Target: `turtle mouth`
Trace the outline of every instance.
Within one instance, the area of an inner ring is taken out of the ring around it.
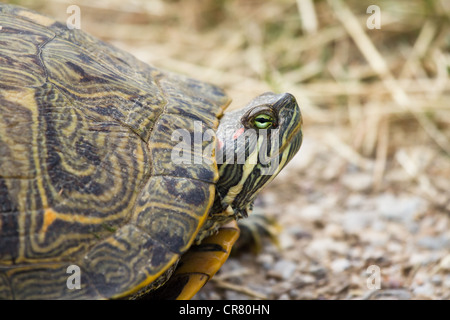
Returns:
[[[273,107],[279,113],[280,125],[276,130],[280,130],[279,135],[279,140],[280,145],[277,152],[274,153],[270,158],[272,159],[282,154],[289,148],[290,155],[288,161],[292,158],[299,149],[301,145],[303,133],[302,132],[303,121],[299,107],[294,96],[286,92]]]
[[[302,120],[300,117],[300,119],[296,125],[288,135],[285,141],[279,150],[279,154],[284,153],[285,149],[293,143],[295,143],[299,139],[301,144],[301,142],[303,134],[302,133]],[[300,145],[299,145],[296,151],[298,151],[300,147]],[[299,110],[298,113],[300,113]]]
[[[284,153],[287,147],[289,146],[289,153],[288,158],[285,164],[286,165],[295,155],[299,150],[301,146],[303,138],[303,134],[301,128],[302,128],[301,123],[300,123],[297,129],[296,127],[295,130],[288,138],[290,142],[283,145],[282,150],[280,150],[280,153]]]

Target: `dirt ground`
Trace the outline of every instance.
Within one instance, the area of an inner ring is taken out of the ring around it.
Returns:
[[[81,29],[132,53],[145,62],[222,86],[233,99],[232,108],[239,107],[264,91],[289,92],[296,96],[304,116],[304,141],[300,152],[260,196],[258,210],[275,220],[279,227],[277,244],[266,239],[259,254],[245,251],[232,256],[215,277],[194,299],[450,299],[450,6],[448,1],[350,1],[272,0],[94,1],[13,1],[65,21],[68,17],[67,6],[75,4],[81,8]]]

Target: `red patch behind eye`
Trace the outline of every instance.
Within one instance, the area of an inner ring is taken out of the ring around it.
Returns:
[[[218,148],[219,150],[222,149],[224,144],[222,140],[218,139]]]
[[[234,140],[238,138],[245,130],[245,128],[241,128],[237,130],[234,134],[232,138]]]

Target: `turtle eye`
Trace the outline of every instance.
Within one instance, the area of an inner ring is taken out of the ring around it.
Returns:
[[[272,126],[274,122],[274,118],[270,115],[266,114],[259,114],[261,115],[257,115],[253,120],[253,124],[256,128],[261,129],[266,129]]]

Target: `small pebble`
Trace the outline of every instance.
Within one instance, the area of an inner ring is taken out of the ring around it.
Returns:
[[[427,282],[425,282],[425,283],[413,289],[414,294],[418,295],[422,297],[432,298],[432,297],[434,294],[434,287],[431,283]]]
[[[281,296],[279,296],[278,300],[290,300],[290,298],[288,294],[286,293],[282,294]]]
[[[318,205],[309,205],[301,210],[301,212],[302,218],[303,218],[310,221],[315,221],[320,220],[322,219],[324,214],[324,210],[322,206]]]
[[[446,271],[450,271],[450,254],[441,259],[441,260],[439,265],[440,269]]]
[[[282,279],[286,280],[290,279],[297,268],[297,264],[291,261],[282,259],[274,264],[272,271],[273,272],[279,275]]]
[[[450,239],[447,238],[442,236],[435,237],[427,236],[426,236],[421,238],[417,241],[417,245],[424,248],[434,250],[444,249],[449,247],[450,245]]]
[[[425,201],[419,197],[406,197],[408,196],[397,197],[391,194],[383,194],[377,198],[376,203],[378,210],[382,216],[393,221],[408,223],[414,222],[414,219],[417,214],[426,210],[427,206]]]
[[[349,260],[344,258],[334,260],[331,264],[331,269],[336,273],[340,273],[346,270],[351,267],[351,264]]]

